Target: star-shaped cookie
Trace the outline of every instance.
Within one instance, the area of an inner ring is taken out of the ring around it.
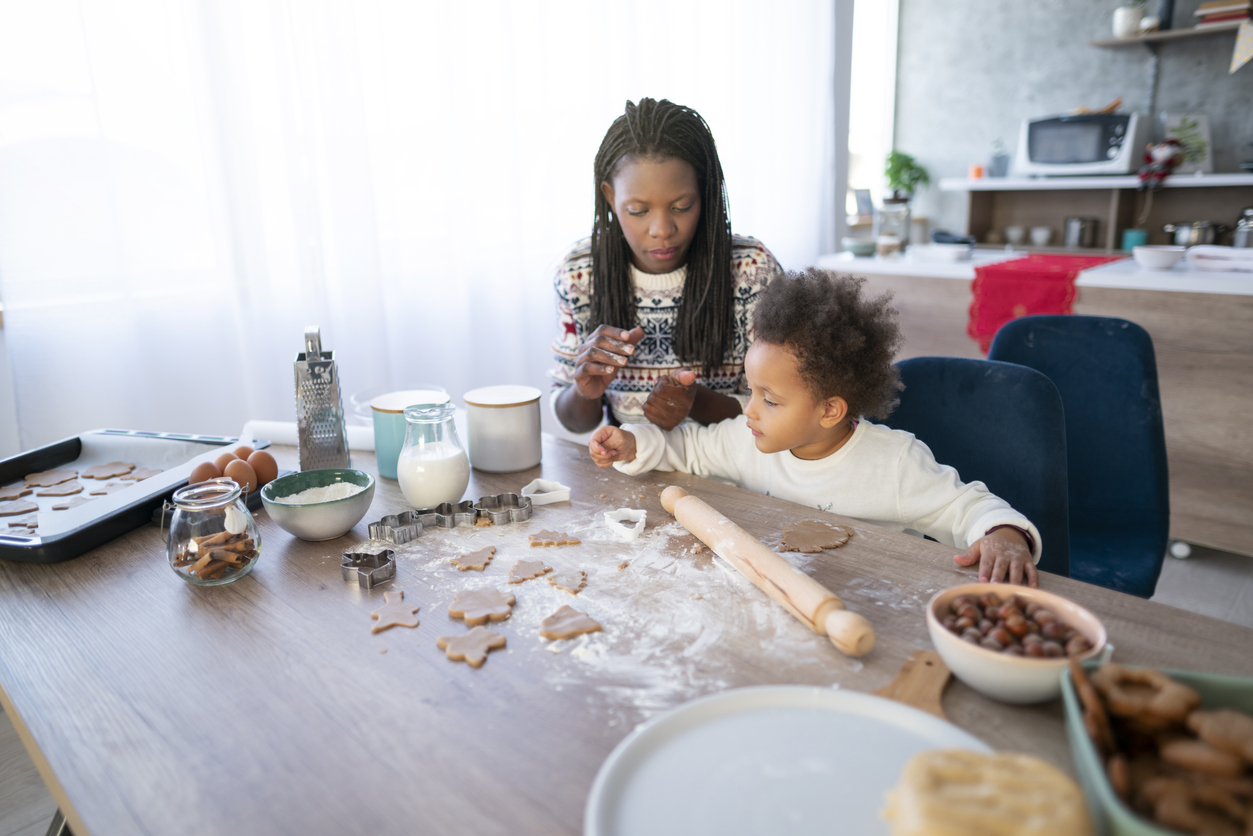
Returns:
[[[476,626],[466,634],[459,636],[444,636],[437,638],[437,644],[441,649],[445,649],[447,657],[454,661],[465,661],[473,667],[481,666],[490,650],[506,646],[506,638],[483,626]]]
[[[521,559],[515,562],[509,572],[508,583],[515,584],[543,575],[551,571],[551,567],[544,564],[542,560]]]
[[[570,535],[564,532],[558,532],[546,530],[542,530],[533,534],[529,534],[530,546],[534,547],[539,546],[547,546],[570,545],[580,544],[581,540]]]
[[[372,618],[378,621],[371,629],[371,633],[377,633],[394,626],[416,627],[420,624],[415,614],[421,608],[404,603],[404,590],[393,590],[383,593],[385,605],[371,613]]]
[[[500,621],[510,616],[512,606],[517,602],[515,596],[490,587],[485,587],[477,589],[460,591],[455,594],[454,600],[449,607],[450,616],[464,619],[467,625],[481,625],[489,620]]]
[[[455,557],[451,562],[461,571],[475,570],[483,571],[487,564],[491,562],[496,550],[495,546],[488,546],[482,549]]]
[[[570,638],[578,635],[602,630],[602,626],[584,613],[579,612],[567,605],[563,605],[560,609],[541,622],[540,636],[550,639],[559,639]]]

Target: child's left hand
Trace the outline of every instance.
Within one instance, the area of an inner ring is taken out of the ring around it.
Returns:
[[[971,566],[977,563],[979,567],[979,582],[1005,582],[1038,587],[1039,578],[1027,539],[1020,531],[1011,527],[1002,527],[994,530],[975,542],[964,555],[958,555],[954,559],[959,566]]]

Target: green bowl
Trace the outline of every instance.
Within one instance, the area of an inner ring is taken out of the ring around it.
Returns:
[[[375,488],[374,478],[368,473],[353,469],[320,469],[289,474],[267,483],[261,490],[261,499],[271,519],[287,532],[303,540],[320,541],[341,537],[354,527],[365,515],[371,504]],[[302,505],[284,503],[277,500],[316,487],[324,487],[343,482],[361,486],[366,489],[347,498]]]
[[[1067,667],[1062,674],[1062,696],[1064,701],[1067,733],[1077,772],[1095,821],[1105,823],[1099,830],[1106,836],[1177,836],[1177,832],[1166,830],[1143,818],[1132,810],[1118,797],[1109,783],[1103,764],[1084,726],[1082,709]],[[1207,709],[1230,708],[1253,714],[1253,678],[1248,678],[1170,670],[1163,670],[1167,675],[1197,691],[1202,697],[1201,707]],[[1089,673],[1099,666],[1095,663],[1084,663],[1084,670]]]

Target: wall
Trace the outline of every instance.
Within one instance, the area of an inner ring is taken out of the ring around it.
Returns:
[[[0,460],[15,455],[21,451],[18,435],[16,407],[14,389],[4,328],[0,325]]]
[[[1146,111],[1151,57],[1145,47],[1096,48],[1089,41],[1112,37],[1111,18],[1119,0],[900,0],[895,147],[918,158],[932,176],[932,186],[916,198],[915,213],[929,216],[933,226],[964,231],[965,193],[941,193],[935,185],[941,177],[965,177],[969,163],[985,163],[998,137],[1013,151],[1023,118],[1064,113],[1082,105],[1096,110],[1122,96],[1123,110]],[[1227,75],[1235,34],[1227,33],[1161,44],[1157,111],[1202,111],[1209,114],[1216,171],[1237,171],[1240,160],[1253,157],[1253,79],[1253,62]],[[1199,0],[1177,0],[1174,18],[1177,29],[1192,25]],[[1148,11],[1155,12],[1158,0],[1149,0]],[[1234,219],[1214,218],[1230,224]]]

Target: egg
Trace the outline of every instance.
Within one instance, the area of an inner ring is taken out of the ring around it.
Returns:
[[[259,485],[263,486],[276,478],[278,474],[278,465],[273,456],[264,451],[255,451],[248,457],[247,462],[255,471]]]
[[[214,461],[219,470],[224,474],[227,465],[232,461],[238,460],[237,456],[230,452],[225,452]]]
[[[189,478],[189,484],[194,484],[222,476],[220,468],[213,462],[203,462],[195,467],[192,471]]]
[[[235,459],[226,465],[223,471],[223,475],[232,479],[245,490],[251,492],[257,488],[257,474],[248,463],[239,459]]]
[[[234,449],[233,453],[239,459],[247,461],[248,459],[254,451],[254,449],[244,445],[242,445]]]

